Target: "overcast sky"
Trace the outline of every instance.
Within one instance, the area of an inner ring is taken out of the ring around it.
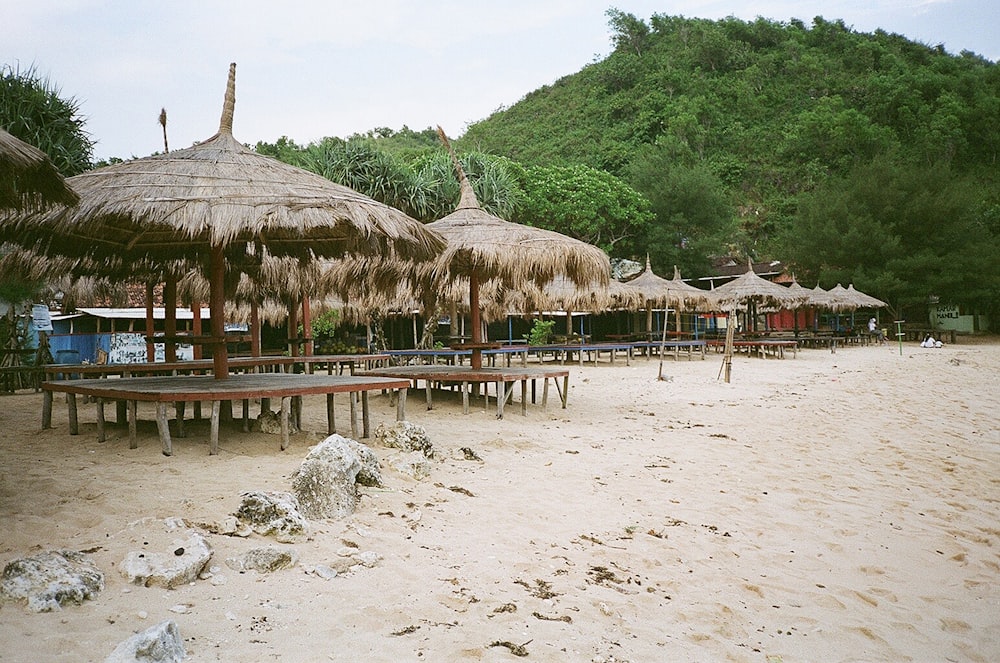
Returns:
[[[161,107],[167,109],[170,146],[172,150],[209,137],[217,131],[229,62],[237,62],[237,102],[233,133],[242,143],[273,142],[284,134],[301,144],[331,136],[344,136],[378,127],[421,129],[440,124],[451,137],[460,136],[468,125],[609,53],[611,47],[606,10],[612,6],[646,20],[654,13],[716,19],[731,15],[748,21],[760,16],[783,22],[795,17],[810,25],[813,16],[842,20],[856,31],[871,32],[878,28],[930,45],[942,44],[950,54],[968,50],[994,61],[1000,59],[1000,20],[997,0],[638,0],[367,0],[348,2],[337,0],[198,0],[0,0],[0,64],[25,70],[31,67],[80,103],[88,131],[97,142],[95,158],[144,156],[164,149],[158,119]]]

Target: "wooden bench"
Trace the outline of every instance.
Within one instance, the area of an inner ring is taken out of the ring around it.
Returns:
[[[97,404],[98,441],[105,441],[104,402],[110,400],[127,404],[130,448],[136,448],[136,411],[138,402],[154,402],[157,408],[156,422],[164,455],[172,455],[172,442],[168,425],[167,404],[175,403],[177,436],[184,437],[184,403],[210,401],[212,405],[210,437],[210,454],[217,454],[221,402],[243,400],[243,429],[249,431],[249,399],[261,398],[262,406],[272,398],[281,398],[281,449],[285,450],[289,443],[289,422],[294,398],[296,403],[296,421],[300,422],[301,398],[306,395],[321,394],[327,396],[328,434],[335,432],[334,393],[351,393],[351,429],[354,436],[358,435],[356,408],[357,393],[361,393],[363,413],[363,437],[369,437],[370,431],[368,392],[374,390],[398,390],[397,420],[405,419],[405,396],[409,380],[362,376],[346,376],[268,373],[232,375],[222,381],[210,376],[182,376],[61,380],[44,382],[41,386],[44,394],[42,416],[42,429],[51,428],[53,394],[59,392],[67,394],[70,435],[79,434],[76,395],[93,397]]]
[[[418,381],[424,380],[428,410],[433,409],[432,389],[436,386],[449,385],[461,386],[464,415],[469,413],[469,389],[483,387],[483,395],[488,399],[488,393],[484,386],[491,383],[496,385],[497,418],[502,420],[505,406],[513,391],[506,388],[509,383],[521,382],[521,413],[526,416],[527,398],[527,382],[532,382],[532,402],[534,400],[536,380],[543,380],[542,408],[547,405],[548,380],[552,378],[560,397],[563,409],[567,408],[569,369],[539,367],[525,368],[484,368],[476,370],[469,367],[431,366],[423,365],[376,369],[367,374],[395,378],[403,378],[412,382],[413,389],[418,387]],[[559,378],[563,378],[560,389]]]

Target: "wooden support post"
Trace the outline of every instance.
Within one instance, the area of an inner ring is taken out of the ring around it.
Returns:
[[[53,426],[51,424],[52,414],[53,392],[46,390],[43,394],[42,423],[42,430],[49,429]]]
[[[155,330],[154,319],[154,284],[150,281],[146,286],[146,331],[147,341],[146,345],[147,357],[147,362],[151,363],[155,361],[155,347],[152,339]]]
[[[177,437],[182,438],[186,437],[185,422],[186,401],[177,401],[175,404],[175,415],[177,422],[176,429],[177,427]]]
[[[131,400],[127,402],[127,413],[129,436],[129,449],[137,449],[137,401]]]
[[[354,440],[358,438],[357,404],[357,392],[349,392],[350,398],[350,408],[351,430]]]
[[[166,338],[164,339],[165,357],[165,362],[175,362],[177,359],[176,344],[177,324],[177,278],[173,275],[167,275],[164,286],[164,333]]]
[[[405,421],[405,407],[407,392],[407,388],[401,388],[396,391],[397,395],[396,410],[397,408],[396,421]]]
[[[104,398],[97,398],[96,401],[97,428],[98,436],[98,442],[103,442],[106,440],[105,429],[104,404]]]
[[[215,400],[212,403],[210,423],[210,455],[216,455],[218,452],[219,430],[220,426],[221,401]]]
[[[72,393],[67,393],[67,400],[69,419],[69,429],[71,435],[77,435],[79,432],[76,394]]]
[[[327,418],[328,422],[327,431],[328,435],[332,435],[336,433],[335,412],[335,404],[334,393],[328,393],[326,397],[327,407]]]
[[[158,431],[161,443],[161,450],[164,456],[172,456],[172,443],[168,424],[167,409],[167,402],[158,402],[156,405],[156,418]]]
[[[365,390],[361,392],[362,408],[362,436],[365,440],[370,437],[370,421],[369,398],[369,392]]]
[[[281,431],[281,449],[282,451],[286,450],[289,444],[289,421],[291,406],[291,397],[285,397],[281,399],[280,429]]]

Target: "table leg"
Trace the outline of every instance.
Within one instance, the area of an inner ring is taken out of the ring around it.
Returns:
[[[469,414],[469,382],[462,382],[461,385],[462,392],[463,410],[463,414]]]
[[[302,396],[293,396],[292,407],[293,421],[297,430],[302,430],[302,420],[303,398]]]
[[[397,421],[405,421],[405,406],[407,391],[406,387],[397,391]]]
[[[175,414],[177,422],[177,437],[182,438],[186,437],[185,422],[184,424],[185,419],[186,401],[177,401],[175,404]]]
[[[219,433],[221,413],[221,401],[215,400],[212,403],[210,423],[210,455],[217,455],[218,451]]]
[[[544,376],[543,381],[542,408],[545,409],[547,405],[548,392],[549,386],[549,378]]]
[[[168,424],[167,409],[167,402],[158,402],[156,416],[157,426],[161,443],[161,449],[164,456],[172,456],[172,443]]]
[[[137,401],[133,400],[127,401],[127,415],[129,435],[129,449],[137,449],[137,434],[136,430],[137,426]]]
[[[104,404],[104,398],[97,398],[96,401],[97,428],[98,436],[98,442],[103,442],[106,440],[105,429]]]
[[[51,428],[52,405],[53,401],[53,392],[46,389],[43,393],[42,424],[42,430]]]
[[[289,442],[289,421],[291,406],[291,397],[282,397],[281,402],[281,413],[280,417],[281,437],[281,450],[287,449]]]
[[[568,385],[569,377],[568,375],[563,378],[562,408],[565,409],[567,408],[568,396]]]
[[[261,398],[260,401],[261,413],[268,412],[270,411],[270,398]]]
[[[357,404],[357,392],[349,392],[350,415],[351,425],[351,433],[354,439],[358,438]]]
[[[504,405],[506,398],[506,383],[502,381],[496,382],[497,388],[497,419],[503,419],[503,414]]]
[[[77,406],[76,394],[68,393],[67,396],[68,411],[69,417],[69,429],[71,435],[77,435],[79,432]]]
[[[128,403],[124,400],[116,400],[116,423],[120,425],[126,424],[128,420]]]
[[[370,437],[370,421],[369,398],[369,392],[366,390],[361,392],[362,410],[362,436],[364,440]]]
[[[527,400],[527,380],[521,380],[521,406],[522,416],[526,416]]]
[[[426,400],[427,410],[433,410],[432,389],[433,381],[429,379],[425,380],[425,384]]]
[[[250,400],[245,398],[242,402],[242,432],[246,433],[250,431],[249,420]]]
[[[334,393],[328,393],[326,396],[326,405],[328,424],[327,431],[328,435],[332,435],[336,432],[335,415],[335,410]]]

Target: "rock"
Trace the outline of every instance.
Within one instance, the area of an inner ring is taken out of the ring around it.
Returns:
[[[312,572],[316,575],[326,580],[330,580],[338,576],[338,571],[327,565],[319,564],[314,567]]]
[[[80,605],[84,600],[94,598],[104,587],[104,575],[84,554],[74,551],[63,550],[41,553],[34,556],[11,561],[4,567],[0,580],[0,598],[15,600],[27,599],[27,608],[34,612],[48,612],[57,610],[69,603]]]
[[[148,587],[157,586],[171,589],[196,581],[211,559],[212,551],[208,543],[201,534],[189,530],[187,538],[182,540],[173,539],[154,533],[148,537],[154,542],[142,550],[128,552],[120,566],[120,571],[130,583]]]
[[[165,621],[135,635],[119,644],[104,663],[180,663],[186,657],[186,651],[176,623],[172,621]]]
[[[346,439],[339,435],[331,435],[311,450],[292,478],[292,488],[302,511],[309,518],[326,518],[339,519],[349,515],[355,511],[358,501],[357,485],[360,475],[365,477],[368,485],[381,485],[376,456],[371,450],[353,440]]]
[[[399,421],[388,427],[384,424],[379,424],[374,435],[387,447],[396,448],[406,451],[420,451],[427,458],[431,459],[435,458],[435,452],[425,430],[422,426],[406,421]]]
[[[250,491],[242,494],[243,500],[235,516],[255,532],[264,536],[274,535],[277,541],[285,543],[297,542],[309,532],[309,524],[300,511],[300,504],[295,495],[287,492],[269,491]]]
[[[377,454],[369,447],[349,438],[342,438],[355,453],[357,454],[361,467],[356,477],[356,482],[361,485],[368,487],[382,487],[383,484],[380,472],[380,463]]]
[[[644,267],[642,263],[627,259],[616,258],[611,260],[611,277],[620,280],[627,280],[641,273]]]
[[[268,410],[261,412],[251,427],[254,432],[261,432],[267,434],[281,435],[281,431],[280,412],[272,412]],[[289,423],[289,434],[296,434],[298,431],[290,416]]]
[[[269,573],[293,566],[297,561],[297,556],[294,551],[280,549],[275,547],[265,547],[252,549],[237,557],[231,557],[226,560],[227,566],[236,571],[243,571],[252,570],[262,573]]]
[[[410,476],[419,481],[431,476],[432,466],[430,461],[420,451],[413,451],[411,453],[392,459],[391,463],[393,468],[400,473]]]
[[[354,556],[358,563],[368,568],[374,568],[381,559],[381,556],[377,553],[373,551],[365,551],[359,553]]]

